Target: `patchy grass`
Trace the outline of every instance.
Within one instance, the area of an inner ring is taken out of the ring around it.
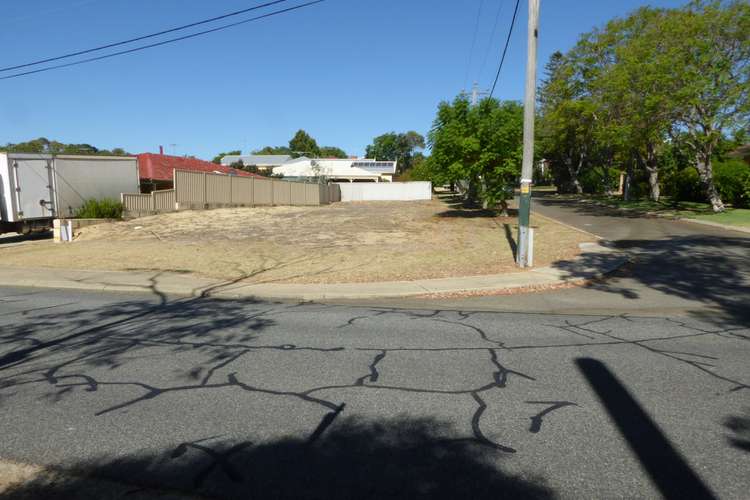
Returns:
[[[183,211],[83,228],[75,242],[63,244],[46,241],[2,250],[3,265],[26,267],[54,267],[108,270],[140,270],[181,272],[222,279],[242,279],[248,282],[323,283],[395,281],[517,272],[514,255],[517,218],[500,216],[495,212],[464,208],[449,201],[433,200],[424,202],[376,202],[342,203],[318,207],[231,208],[204,211]],[[593,236],[576,231],[540,216],[531,220],[537,228],[535,239],[535,265],[540,266],[575,257],[579,251],[578,243],[595,240]]]

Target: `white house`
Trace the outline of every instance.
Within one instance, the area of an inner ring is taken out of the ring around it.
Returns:
[[[273,168],[273,174],[281,174],[286,178],[300,178],[325,177],[330,181],[367,182],[391,182],[396,171],[397,161],[381,161],[373,159],[360,158],[354,159],[312,159],[305,157],[290,160],[280,166]]]
[[[221,164],[228,167],[235,163],[241,161],[244,166],[251,166],[256,167],[260,170],[264,170],[276,167],[282,165],[291,160],[291,155],[227,155],[221,158]]]

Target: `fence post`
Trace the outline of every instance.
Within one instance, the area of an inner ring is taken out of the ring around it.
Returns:
[[[207,174],[205,171],[203,174],[203,184],[202,195],[203,209],[208,209],[207,196]]]

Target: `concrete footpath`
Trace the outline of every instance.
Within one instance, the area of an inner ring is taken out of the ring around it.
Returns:
[[[581,243],[581,254],[574,260],[557,262],[554,266],[537,268],[521,272],[491,275],[388,282],[326,284],[247,283],[241,280],[228,282],[168,272],[138,272],[71,270],[65,269],[0,267],[0,285],[107,291],[141,291],[167,295],[198,296],[233,299],[246,298],[313,300],[336,299],[359,299],[470,294],[487,294],[552,288],[580,284],[611,272],[627,262],[627,256],[602,243]]]

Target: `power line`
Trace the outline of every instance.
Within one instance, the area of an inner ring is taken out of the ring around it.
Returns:
[[[502,10],[504,4],[503,0],[500,0],[499,3],[490,37],[487,44],[481,66],[480,67],[477,79],[481,81],[483,72],[487,62],[489,54],[491,50],[499,20],[501,16]]]
[[[473,54],[476,43],[477,36],[480,23],[481,13],[484,1],[485,0],[481,0],[478,9],[476,22],[471,45],[463,87],[465,89],[467,84],[472,62]]]
[[[83,64],[139,51],[164,45],[204,35],[265,18],[299,9],[323,2],[324,0],[315,0],[303,4],[272,12],[244,20],[224,25],[207,30],[150,44],[112,53],[68,63],[56,65],[6,76],[0,78],[0,80],[10,79],[32,74]]]
[[[516,0],[516,2],[512,19],[505,45],[503,51],[500,63],[490,92],[490,99],[493,94],[497,84],[499,77],[505,58],[511,37],[513,29],[517,15],[520,0]]]
[[[212,22],[263,8],[280,3],[288,1],[289,0],[275,0],[263,4],[229,13],[219,16],[172,28],[158,32],[96,47],[71,53],[18,65],[0,68],[0,72],[8,71],[59,60],[98,51],[123,45],[159,36]]]

